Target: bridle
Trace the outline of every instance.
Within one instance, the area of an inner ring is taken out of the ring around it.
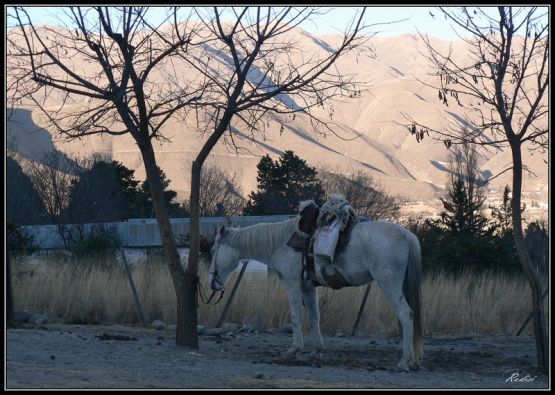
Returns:
[[[217,261],[217,257],[219,250],[220,245],[219,242],[215,251],[214,260],[214,272],[212,273],[212,277],[211,288],[213,289],[213,285],[215,280],[221,287],[221,293],[217,301],[211,304],[216,304],[220,302],[223,297],[225,289],[224,284],[218,273],[216,265]],[[213,290],[211,295],[206,302],[201,286],[199,282],[199,294],[204,304],[210,304],[212,299],[218,291]]]

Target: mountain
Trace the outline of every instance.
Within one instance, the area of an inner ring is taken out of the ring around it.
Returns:
[[[444,196],[447,182],[447,171],[450,153],[443,144],[427,138],[418,143],[402,124],[409,123],[402,115],[406,114],[422,123],[438,128],[450,121],[465,126],[456,106],[445,107],[438,98],[438,92],[424,85],[421,81],[431,81],[431,71],[424,55],[426,46],[417,35],[406,35],[388,38],[373,38],[356,52],[350,53],[339,61],[337,67],[344,74],[354,74],[357,80],[369,82],[369,89],[361,91],[361,97],[344,99],[333,105],[333,121],[342,127],[334,134],[315,134],[307,117],[301,115],[279,120],[274,117],[267,118],[268,126],[264,135],[253,135],[242,129],[240,124],[234,124],[233,141],[238,148],[229,145],[229,136],[225,136],[216,146],[206,163],[236,174],[245,196],[256,188],[256,165],[263,155],[268,154],[274,158],[291,149],[311,165],[346,172],[365,171],[386,191],[407,201],[407,212],[437,212],[441,207],[438,197]],[[91,136],[69,142],[51,134],[49,130],[43,127],[42,116],[36,108],[30,106],[16,110],[7,124],[7,146],[31,159],[40,160],[41,152],[56,149],[83,156],[95,152],[105,152],[135,171],[136,178],[143,180],[145,174],[138,148],[130,135],[118,136]],[[166,141],[155,144],[157,162],[171,181],[171,188],[177,191],[181,200],[187,197],[191,162],[207,137],[195,125],[194,121],[185,122],[172,119],[161,129]],[[548,154],[523,149],[524,163],[533,174],[525,172],[523,190],[529,208],[534,202],[546,212],[548,197]],[[500,199],[505,185],[511,186],[511,171],[506,172],[494,178],[512,164],[509,148],[479,148],[481,173],[487,178],[492,178],[488,193],[492,201]],[[294,33],[305,53],[327,51],[337,45],[340,37],[332,35],[314,36],[296,28]],[[448,42],[432,38],[433,46],[445,52],[450,46],[459,62],[465,62],[465,43],[461,41]],[[61,103],[60,98],[52,98],[48,104],[52,109]],[[283,96],[289,106],[293,107],[298,98]],[[300,54],[296,54],[290,61],[301,62]],[[329,105],[319,114],[328,117]],[[215,56],[225,60],[225,54],[215,52]]]

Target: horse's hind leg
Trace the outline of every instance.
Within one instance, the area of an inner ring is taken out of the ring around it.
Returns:
[[[308,314],[308,318],[309,326],[311,330],[312,339],[314,348],[312,354],[314,358],[319,358],[320,354],[324,347],[319,325],[320,315],[319,316],[318,297],[316,288],[309,288],[307,289],[303,289],[303,298],[306,309]]]
[[[380,284],[383,293],[393,309],[402,327],[402,337],[403,351],[402,358],[397,367],[397,371],[409,371],[409,368],[414,368],[413,335],[413,313],[403,294],[401,286],[395,284],[395,286],[385,286],[384,284]]]

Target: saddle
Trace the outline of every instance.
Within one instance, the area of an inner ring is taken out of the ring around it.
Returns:
[[[317,220],[319,213],[319,207],[314,202],[310,202],[300,213],[299,228],[299,232],[295,232],[291,237],[287,243],[287,245],[291,247],[298,252],[302,252],[303,269],[306,263],[307,271],[311,280],[317,282],[315,275],[314,257],[308,252],[311,244],[311,238],[317,227]]]
[[[306,234],[312,236],[316,230],[317,226],[317,221],[319,214],[319,207],[313,202],[311,202],[301,211],[300,215],[301,217],[299,221],[299,229]]]
[[[300,213],[299,228],[300,232],[295,232],[286,244],[298,252],[302,252],[302,257],[303,271],[301,275],[304,277],[305,270],[314,286],[321,285],[316,276],[315,262],[312,247],[312,238],[317,228],[318,220],[320,209],[314,202],[310,202]],[[350,285],[338,270],[322,270],[322,275],[330,287],[337,289]],[[348,243],[354,224],[346,228],[340,233],[338,242],[336,246],[334,255],[337,255],[343,251]],[[357,222],[369,221],[367,218],[359,216]]]

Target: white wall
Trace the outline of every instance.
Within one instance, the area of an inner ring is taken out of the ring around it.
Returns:
[[[125,222],[105,223],[106,226],[115,226],[122,242],[122,247],[158,247],[162,245],[158,225],[156,219],[131,219]],[[41,249],[51,249],[64,248],[63,240],[59,234],[57,225],[38,225],[36,226],[23,226],[22,229],[29,235],[34,236],[34,244]],[[232,226],[246,227],[260,223],[275,222],[284,221],[292,217],[287,215],[278,215],[274,216],[242,216],[230,217]],[[228,219],[225,217],[202,217],[200,220],[200,234],[205,235],[215,234],[221,225],[228,225]],[[180,235],[184,235],[189,233],[190,218],[174,218],[170,220],[177,241]],[[88,230],[95,224],[84,224],[84,229]],[[70,228],[77,225],[65,225]]]

